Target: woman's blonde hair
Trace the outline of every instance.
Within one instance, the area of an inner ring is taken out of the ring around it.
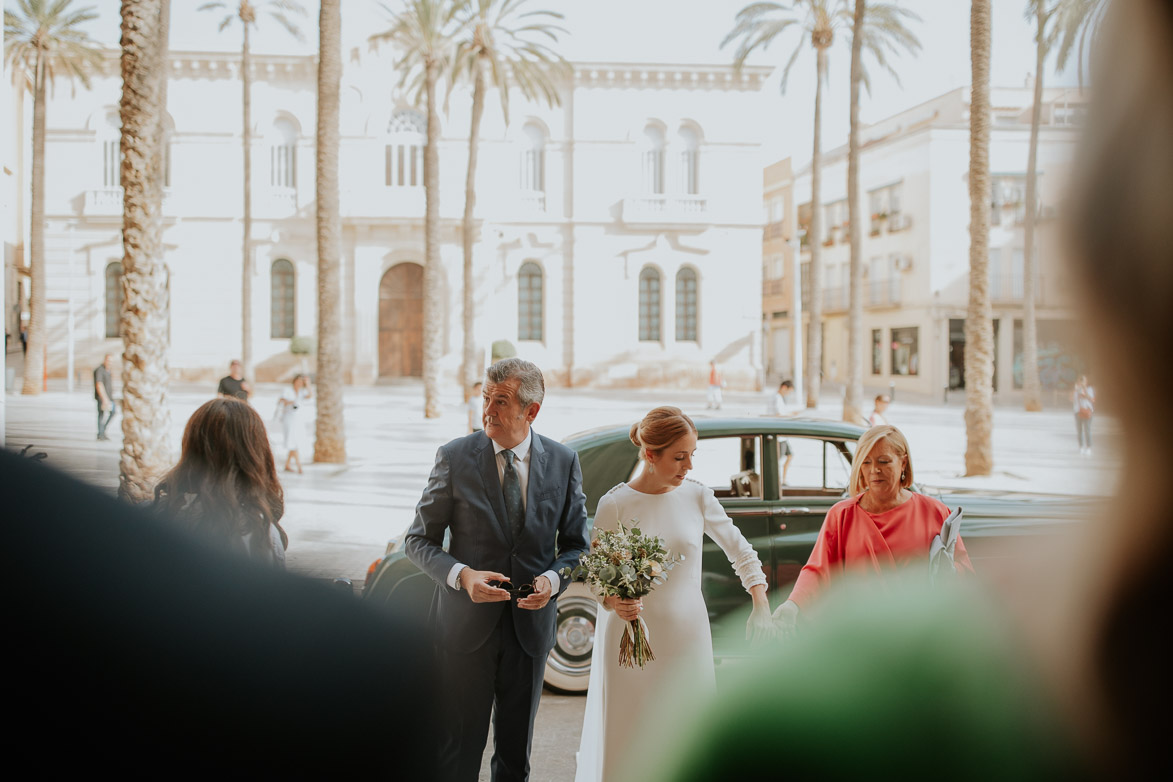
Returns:
[[[641,456],[644,451],[659,452],[686,434],[691,433],[695,434],[697,430],[693,421],[677,407],[661,406],[652,410],[640,421],[632,425],[629,434],[631,440],[641,451]]]
[[[866,488],[863,476],[862,463],[881,440],[885,440],[907,461],[901,477],[901,487],[908,488],[913,482],[913,470],[908,441],[899,429],[890,425],[879,425],[871,428],[859,439],[853,459],[849,482],[849,492],[851,496],[859,496]]]

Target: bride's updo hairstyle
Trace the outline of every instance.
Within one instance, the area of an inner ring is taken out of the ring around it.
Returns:
[[[642,459],[646,451],[658,453],[689,432],[695,434],[697,430],[693,421],[678,408],[670,406],[661,406],[652,410],[640,421],[632,425],[630,432],[630,439],[640,450]]]

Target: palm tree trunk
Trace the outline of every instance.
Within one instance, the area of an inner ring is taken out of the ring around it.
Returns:
[[[243,188],[242,249],[242,300],[241,304],[242,334],[241,360],[245,377],[253,382],[251,310],[252,298],[251,215],[251,140],[250,136],[251,114],[251,58],[248,20],[242,20],[243,33],[241,74],[242,84],[242,116]]]
[[[993,417],[992,403],[993,349],[992,316],[988,285],[988,254],[990,207],[991,201],[989,171],[989,129],[990,125],[989,74],[991,42],[991,21],[990,0],[971,0],[971,69],[969,198],[970,202],[970,266],[969,299],[965,329],[965,360],[966,405],[965,416],[967,439],[965,462],[967,476],[991,474],[993,466],[992,443]]]
[[[1037,190],[1037,153],[1042,104],[1046,47],[1044,39],[1045,12],[1044,3],[1040,1],[1037,5],[1037,25],[1036,64],[1025,199],[1024,240],[1023,289],[1024,295],[1023,354],[1024,407],[1026,411],[1042,411],[1042,397],[1038,363],[1038,347],[1036,313],[1036,284],[1038,259],[1035,252],[1035,238]]]
[[[480,126],[484,108],[485,79],[482,61],[479,55],[474,65],[474,82],[464,209],[462,220],[463,266],[463,350],[462,373],[463,398],[466,402],[472,385],[479,374],[476,362],[474,327],[475,304],[474,297],[474,271],[473,267],[475,184]]]
[[[318,101],[316,162],[318,267],[317,411],[314,453],[314,462],[341,463],[346,462],[343,397],[341,299],[341,230],[339,210],[339,177],[341,45],[341,23],[340,0],[322,0],[320,6],[319,32],[320,44],[317,97]]]
[[[822,88],[826,72],[826,52],[824,48],[817,48],[816,89],[814,111],[814,135],[811,168],[811,201],[812,207],[810,231],[814,239],[808,243],[811,249],[811,257],[809,271],[809,284],[810,298],[807,348],[806,389],[806,407],[817,408],[821,381],[822,349],[821,251],[822,236],[821,171],[821,114]]]
[[[852,34],[852,47],[850,71],[850,121],[847,181],[850,248],[849,275],[849,319],[847,385],[843,410],[843,421],[860,424],[864,419],[862,407],[863,357],[862,291],[862,217],[860,208],[859,177],[860,150],[859,135],[860,87],[862,79],[862,43],[864,31],[865,0],[855,0]]]
[[[123,448],[120,455],[119,496],[138,502],[151,499],[154,485],[170,465],[170,415],[167,399],[168,368],[166,334],[168,295],[163,257],[161,171],[157,171],[163,127],[167,42],[164,0],[123,0],[121,9],[122,23],[121,172],[121,183],[124,190],[123,227],[123,306],[120,325],[124,343],[123,364]]]
[[[34,395],[42,393],[45,368],[46,336],[45,330],[46,300],[46,276],[44,256],[44,219],[46,95],[47,67],[42,52],[37,53],[34,78],[33,138],[29,244],[30,292],[30,311],[22,388],[22,394]]]
[[[424,320],[423,347],[423,374],[425,397],[424,414],[426,418],[440,417],[439,390],[439,365],[442,354],[442,346],[444,308],[439,246],[439,206],[438,117],[436,105],[436,86],[441,65],[433,59],[426,63],[427,134],[424,159],[425,201],[425,256],[423,316]]]

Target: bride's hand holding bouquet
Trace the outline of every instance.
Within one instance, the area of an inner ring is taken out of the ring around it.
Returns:
[[[580,563],[575,569],[565,568],[561,575],[583,580],[595,593],[603,598],[604,605],[627,623],[620,645],[619,663],[623,667],[643,667],[654,658],[649,642],[650,636],[647,625],[639,615],[642,610],[642,597],[650,593],[656,585],[664,583],[668,571],[684,557],[672,558],[660,537],[643,534],[633,518],[631,529],[620,523],[617,530],[599,531],[592,542],[590,551],[582,555]]]

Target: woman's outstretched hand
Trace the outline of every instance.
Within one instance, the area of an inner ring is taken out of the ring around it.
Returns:
[[[778,635],[783,639],[787,639],[793,637],[796,631],[797,621],[799,610],[798,605],[788,599],[773,613],[773,622],[777,630]]]
[[[755,603],[747,622],[746,633],[746,639],[753,645],[768,641],[776,637],[777,629],[772,619],[768,604]]]

